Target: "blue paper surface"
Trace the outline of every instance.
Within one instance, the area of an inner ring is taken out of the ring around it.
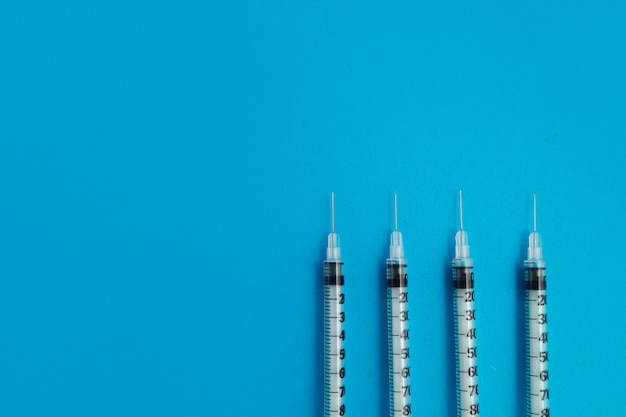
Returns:
[[[322,412],[322,264],[330,221],[330,192],[336,192],[336,230],[340,235],[346,275],[347,415],[365,417],[387,414],[387,371],[384,264],[393,222],[393,191],[397,191],[410,279],[413,415],[454,416],[455,408],[450,261],[458,222],[458,189],[464,192],[464,222],[474,259],[482,415],[523,416],[525,411],[523,339],[522,266],[532,221],[532,193],[538,195],[538,229],[543,238],[549,281],[551,412],[563,416],[625,416],[623,269],[626,191],[626,46],[625,7],[615,2],[526,2],[521,4],[436,2],[429,4],[240,2],[107,2],[99,4],[6,1],[0,9],[0,416],[320,416]]]

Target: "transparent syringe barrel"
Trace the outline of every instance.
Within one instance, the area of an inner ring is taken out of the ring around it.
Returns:
[[[395,417],[412,415],[411,410],[410,348],[409,341],[409,317],[408,278],[406,261],[401,259],[387,259],[387,312],[388,334],[389,378],[389,398],[390,416]]]
[[[525,312],[526,368],[527,412],[528,417],[549,417],[549,386],[548,363],[548,334],[547,325],[548,321],[547,310],[546,279],[546,272],[545,267],[536,267],[532,261],[525,261]]]
[[[344,328],[345,316],[344,307],[345,303],[343,266],[343,261],[324,261],[324,417],[344,416],[346,412],[345,397],[346,392],[345,381],[345,332]]]
[[[473,268],[469,266],[463,266],[459,267],[453,266],[452,270],[453,288],[454,319],[456,367],[457,416],[463,417],[479,415],[479,402],[476,325],[476,314],[474,304],[474,283]]]

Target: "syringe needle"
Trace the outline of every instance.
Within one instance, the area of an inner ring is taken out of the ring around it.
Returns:
[[[398,214],[397,193],[394,192],[394,219],[395,225],[390,237],[390,258],[404,258],[404,249],[402,239],[402,235],[398,229]]]
[[[395,226],[395,231],[398,231],[398,209],[397,198],[397,194],[398,193],[394,192],[394,208]]]
[[[337,233],[335,233],[335,203],[334,192],[331,192],[331,232],[328,236],[327,260],[341,261],[340,252],[339,237]]]
[[[459,216],[461,220],[461,230],[463,230],[463,190],[459,190]]]
[[[331,195],[331,230],[333,234],[335,231],[335,205],[334,192],[332,192]]]
[[[534,221],[533,228],[533,232],[536,232],[537,230],[537,210],[536,197],[536,193],[533,194],[534,202],[534,206],[533,204],[534,210],[533,217]]]

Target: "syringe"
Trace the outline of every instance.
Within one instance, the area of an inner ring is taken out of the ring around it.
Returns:
[[[462,192],[460,192],[460,228],[455,237],[455,256],[452,260],[452,268],[453,292],[456,371],[457,417],[479,415],[478,374],[477,358],[476,317],[474,303],[475,298],[474,285],[473,262],[469,252],[468,236],[463,227],[463,217]]]
[[[409,317],[407,260],[404,256],[404,248],[401,234],[398,230],[398,218],[397,195],[394,194],[395,228],[391,234],[390,255],[386,261],[387,277],[387,313],[388,335],[389,387],[389,400],[390,416],[397,417],[411,415],[410,350],[409,343]]]
[[[548,358],[547,303],[546,284],[547,280],[546,273],[546,262],[542,257],[542,246],[541,237],[537,232],[536,194],[533,200],[533,232],[529,235],[528,258],[524,262],[525,308],[526,367],[527,413],[528,417],[534,416],[549,417]]]
[[[324,268],[324,413],[325,417],[344,416],[346,412],[345,397],[346,389],[345,382],[345,360],[346,354],[344,345],[345,339],[345,332],[344,328],[345,316],[344,308],[345,298],[343,290],[344,283],[343,264],[340,253],[339,236],[335,233],[334,208],[334,193],[331,193],[331,232],[328,236],[327,257],[323,264]]]

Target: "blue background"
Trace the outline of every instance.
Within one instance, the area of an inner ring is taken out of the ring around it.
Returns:
[[[524,411],[521,269],[532,220],[532,192],[538,195],[538,222],[548,263],[551,407],[555,416],[626,416],[623,283],[626,189],[626,10],[620,2],[477,2],[360,3],[230,2],[31,2],[8,0],[0,8],[0,416],[318,416],[322,414],[322,263],[330,220],[330,191],[336,192],[336,221],[345,260],[347,304],[347,403],[350,416],[381,416],[387,409],[384,265],[392,223],[392,194],[396,190],[410,271],[412,361],[414,415],[454,416],[454,374],[449,266],[458,219],[458,189],[464,190],[465,222],[475,263],[481,398],[481,415],[522,416]]]

